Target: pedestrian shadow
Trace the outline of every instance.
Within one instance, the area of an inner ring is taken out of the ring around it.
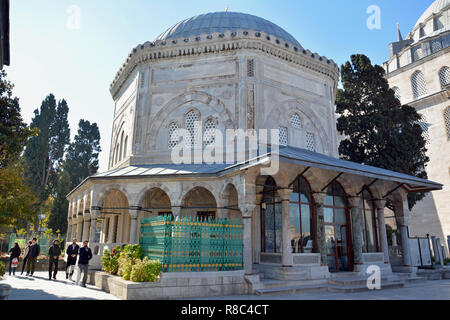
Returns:
[[[85,297],[63,297],[49,293],[39,289],[20,289],[12,288],[11,293],[7,298],[7,300],[94,300],[96,299]]]

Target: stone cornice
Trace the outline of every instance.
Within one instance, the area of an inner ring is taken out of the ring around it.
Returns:
[[[232,32],[228,31],[222,34],[216,33],[209,35],[204,34],[198,37],[192,37],[184,39],[169,39],[165,41],[147,42],[134,48],[117,74],[110,87],[111,93],[114,99],[124,83],[139,64],[149,61],[157,61],[189,56],[212,55],[221,52],[227,52],[239,50],[257,50],[270,55],[325,75],[330,77],[337,84],[339,77],[339,68],[335,62],[331,60],[298,46],[293,45],[262,32],[240,30],[237,32]]]

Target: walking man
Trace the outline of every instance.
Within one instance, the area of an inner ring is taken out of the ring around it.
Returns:
[[[82,271],[83,273],[82,287],[86,287],[87,278],[88,272],[88,267],[89,261],[92,257],[92,252],[90,248],[88,248],[88,242],[86,239],[83,243],[83,247],[79,249],[78,271],[76,284],[79,285],[81,274]]]
[[[22,268],[21,274],[22,276],[25,269],[27,262],[30,250],[30,247],[32,243],[32,241],[29,241],[27,245],[24,250],[24,251],[23,255]]]
[[[37,261],[37,258],[40,254],[40,247],[38,243],[37,242],[37,238],[32,238],[32,243],[29,250],[27,262],[27,272],[26,276],[33,276],[35,268],[35,265]]]
[[[54,240],[53,245],[49,248],[48,252],[49,262],[49,280],[51,280],[52,278],[52,270],[53,265],[55,266],[53,275],[53,279],[55,279],[56,281],[56,276],[58,271],[58,267],[59,257],[61,254],[61,250],[59,246],[59,242],[58,240]]]
[[[76,263],[78,253],[80,248],[77,244],[77,239],[73,239],[72,245],[68,246],[67,250],[66,251],[67,256],[66,275],[66,279],[70,278],[71,281],[74,271]]]

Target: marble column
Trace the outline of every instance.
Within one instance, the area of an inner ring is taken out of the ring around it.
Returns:
[[[107,243],[113,243],[114,230],[115,226],[115,215],[109,215],[109,225],[108,236]]]
[[[77,226],[77,239],[80,243],[81,242],[83,241],[82,237],[83,225],[83,218],[81,215],[78,219]]]
[[[253,233],[252,231],[253,217],[253,212],[256,205],[247,204],[239,207],[242,214],[244,226],[243,237],[243,261],[245,274],[249,275],[253,273],[253,254],[252,238]]]
[[[91,220],[90,227],[89,240],[92,244],[95,240],[96,228],[98,215],[98,211],[96,210],[91,210]]]
[[[131,210],[129,211],[131,219],[130,228],[130,243],[133,244],[137,244],[138,240],[137,237],[137,218],[138,220],[140,210]]]
[[[123,235],[124,219],[125,213],[123,213],[118,216],[117,239],[116,243],[123,243]]]
[[[254,248],[253,252],[254,256],[254,263],[258,264],[260,263],[261,243],[261,220],[260,215],[261,209],[259,204],[255,206],[254,213],[253,226],[254,224],[254,231],[252,234],[254,238]],[[256,202],[260,204],[261,201]]]
[[[293,189],[284,188],[286,189],[281,189],[277,190],[279,196],[280,196],[282,204],[282,263],[283,267],[293,267],[293,258],[291,242],[290,219],[290,199]]]
[[[178,216],[180,219],[181,215],[181,211],[182,207],[180,206],[172,206],[171,209],[172,213],[174,217],[175,220]]]
[[[406,217],[396,217],[397,222],[397,226],[400,234],[402,250],[403,260],[403,264],[406,266],[412,266],[410,249],[408,232],[407,227],[408,229],[408,218]]]
[[[71,237],[70,241],[72,242],[73,238],[77,238],[77,222],[73,217],[72,220],[72,226]],[[79,239],[76,240],[79,241]]]
[[[103,214],[102,221],[101,229],[100,242],[102,243],[106,243],[107,239],[106,238],[106,233],[107,220],[108,218],[104,215]]]
[[[86,213],[85,211],[84,217],[83,233],[81,237],[81,241],[89,240],[89,235],[91,218],[90,213]]]
[[[353,252],[354,265],[363,264],[363,222],[362,201],[361,197],[357,196],[358,197],[348,197],[348,201],[350,206],[350,216],[352,224],[351,228]]]
[[[327,251],[325,235],[324,222],[324,201],[327,193],[313,193],[314,203],[314,219],[315,231],[314,229],[315,234],[316,244],[315,243],[316,250],[320,253],[321,259],[321,266],[328,266],[327,257]]]
[[[374,202],[376,207],[377,212],[378,230],[380,243],[380,247],[382,251],[384,254],[384,261],[387,265],[388,264],[390,263],[388,242],[386,229],[385,218],[384,209],[386,205],[386,200],[377,200]]]

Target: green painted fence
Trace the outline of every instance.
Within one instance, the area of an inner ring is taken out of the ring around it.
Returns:
[[[171,216],[145,218],[141,222],[139,242],[143,249],[144,255],[154,260],[160,260],[163,265],[163,272],[206,271],[226,271],[243,269],[243,227],[242,220],[228,220],[222,219],[205,221],[200,218],[185,218],[173,220]]]

